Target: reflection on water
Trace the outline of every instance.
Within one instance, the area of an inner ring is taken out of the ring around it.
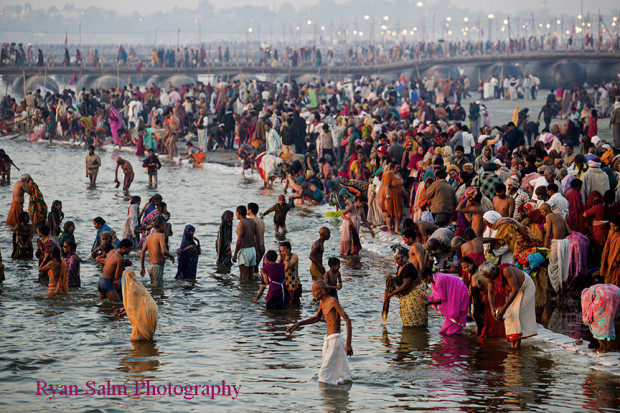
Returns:
[[[0,411],[14,411],[24,402],[30,410],[102,410],[134,411],[239,410],[272,408],[291,411],[318,410],[333,412],[363,410],[564,410],[618,410],[620,379],[607,373],[592,371],[583,359],[573,359],[564,351],[546,352],[536,347],[541,343],[527,339],[521,351],[511,351],[502,339],[479,341],[470,330],[463,337],[441,337],[438,332],[443,320],[437,312],[429,314],[429,328],[403,328],[395,299],[386,325],[380,323],[385,273],[396,271],[392,257],[379,257],[362,250],[361,256],[342,259],[343,289],[339,291],[340,302],[352,320],[354,356],[350,360],[354,383],[335,387],[317,382],[325,326],[322,322],[300,328],[290,338],[285,332],[286,327],[317,312],[310,293],[309,252],[320,226],[327,226],[338,235],[340,220],[323,216],[317,209],[297,208],[288,213],[286,238],[300,258],[299,272],[304,291],[301,309],[264,311],[264,302],[250,303],[258,288],[258,281],[238,282],[238,268],[216,268],[214,247],[222,212],[255,200],[263,210],[275,204],[279,189],[260,189],[258,178],[241,178],[240,171],[209,164],[200,171],[165,163],[159,174],[159,189],[147,189],[147,176],[140,173],[138,158],[128,155],[137,173],[129,195],[141,195],[144,204],[156,191],[162,194],[172,216],[174,235],[169,243],[173,252],[178,246],[185,224],[195,224],[202,247],[196,282],[173,280],[177,267],[166,262],[164,288],[151,291],[160,309],[155,342],[130,342],[131,324],[111,313],[118,306],[98,300],[97,283],[102,267],[86,260],[81,267],[82,287],[63,297],[45,297],[46,288],[37,282],[36,262],[13,262],[10,258],[11,232],[0,226],[0,243],[6,267],[6,281],[0,288],[0,380],[11,385],[0,386]],[[48,204],[55,199],[62,200],[66,219],[75,221],[79,256],[86,258],[95,235],[91,219],[101,215],[117,233],[122,229],[128,205],[128,196],[113,186],[113,152],[99,152],[103,163],[96,190],[89,189],[82,171],[85,151],[58,145],[54,147],[3,142],[2,146],[18,165],[38,182]],[[109,399],[81,397],[47,399],[36,395],[36,380],[82,385],[88,380],[130,385],[136,380],[148,380],[157,384],[204,385],[222,382],[243,386],[237,399],[191,399],[142,395]],[[572,302],[560,309],[550,307],[545,320],[559,331],[582,334],[583,328]],[[3,222],[11,201],[11,186],[0,187],[0,218]],[[340,253],[337,235],[325,244],[325,260]],[[267,219],[266,249],[277,249],[278,242]],[[140,259],[134,252],[131,256],[136,271]],[[150,288],[148,277],[140,279]]]
[[[128,373],[135,373],[156,372],[160,364],[158,357],[160,355],[156,339],[152,341],[130,341],[131,348],[120,353],[121,358],[119,370]],[[154,380],[156,376],[131,375],[133,380]]]

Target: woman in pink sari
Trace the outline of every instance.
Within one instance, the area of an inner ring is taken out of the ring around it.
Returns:
[[[582,313],[583,322],[589,327],[592,334],[599,342],[599,346],[598,352],[603,353],[611,350],[611,342],[616,339],[614,320],[620,304],[620,288],[612,284],[598,284],[583,290],[581,295]]]
[[[111,104],[108,108],[108,121],[113,139],[115,145],[121,145],[121,140],[118,134],[118,130],[121,129],[122,125],[121,119],[119,114],[117,110]]]
[[[430,268],[424,268],[421,272],[421,280],[432,285],[432,295],[426,298],[423,292],[420,296],[420,301],[425,301],[425,305],[432,305],[435,310],[440,311],[444,318],[444,322],[439,334],[452,335],[458,335],[462,334],[464,326],[466,325],[469,301],[468,289],[460,278],[456,276],[437,272],[434,275]]]

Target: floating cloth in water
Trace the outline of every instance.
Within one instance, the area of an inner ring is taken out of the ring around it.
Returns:
[[[340,211],[328,211],[324,214],[327,216],[337,218],[341,216],[342,210]]]

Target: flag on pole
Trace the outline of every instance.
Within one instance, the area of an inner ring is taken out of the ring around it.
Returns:
[[[66,34],[65,38],[65,42],[64,40],[65,47],[68,43],[68,38]]]
[[[136,70],[139,71],[141,70],[142,65],[142,61],[140,61],[138,65]]]
[[[70,85],[73,85],[77,79],[77,77],[78,76],[74,75],[71,80],[70,83]]]

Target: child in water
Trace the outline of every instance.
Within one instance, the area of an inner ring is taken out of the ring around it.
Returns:
[[[156,188],[157,186],[157,177],[158,171],[162,166],[157,156],[155,156],[153,149],[149,148],[148,153],[149,156],[143,161],[143,167],[146,168],[146,172],[149,177],[149,186],[153,186],[153,181]]]
[[[262,218],[269,213],[274,212],[274,232],[277,233],[281,232],[285,233],[287,231],[286,226],[286,218],[287,214],[292,207],[290,204],[286,203],[286,199],[285,195],[279,195],[277,203],[263,213],[260,214],[261,219]]]
[[[328,261],[329,270],[324,274],[324,280],[327,284],[328,288],[327,294],[338,299],[337,289],[339,291],[342,287],[342,283],[340,269],[340,260],[335,257],[330,257]]]

